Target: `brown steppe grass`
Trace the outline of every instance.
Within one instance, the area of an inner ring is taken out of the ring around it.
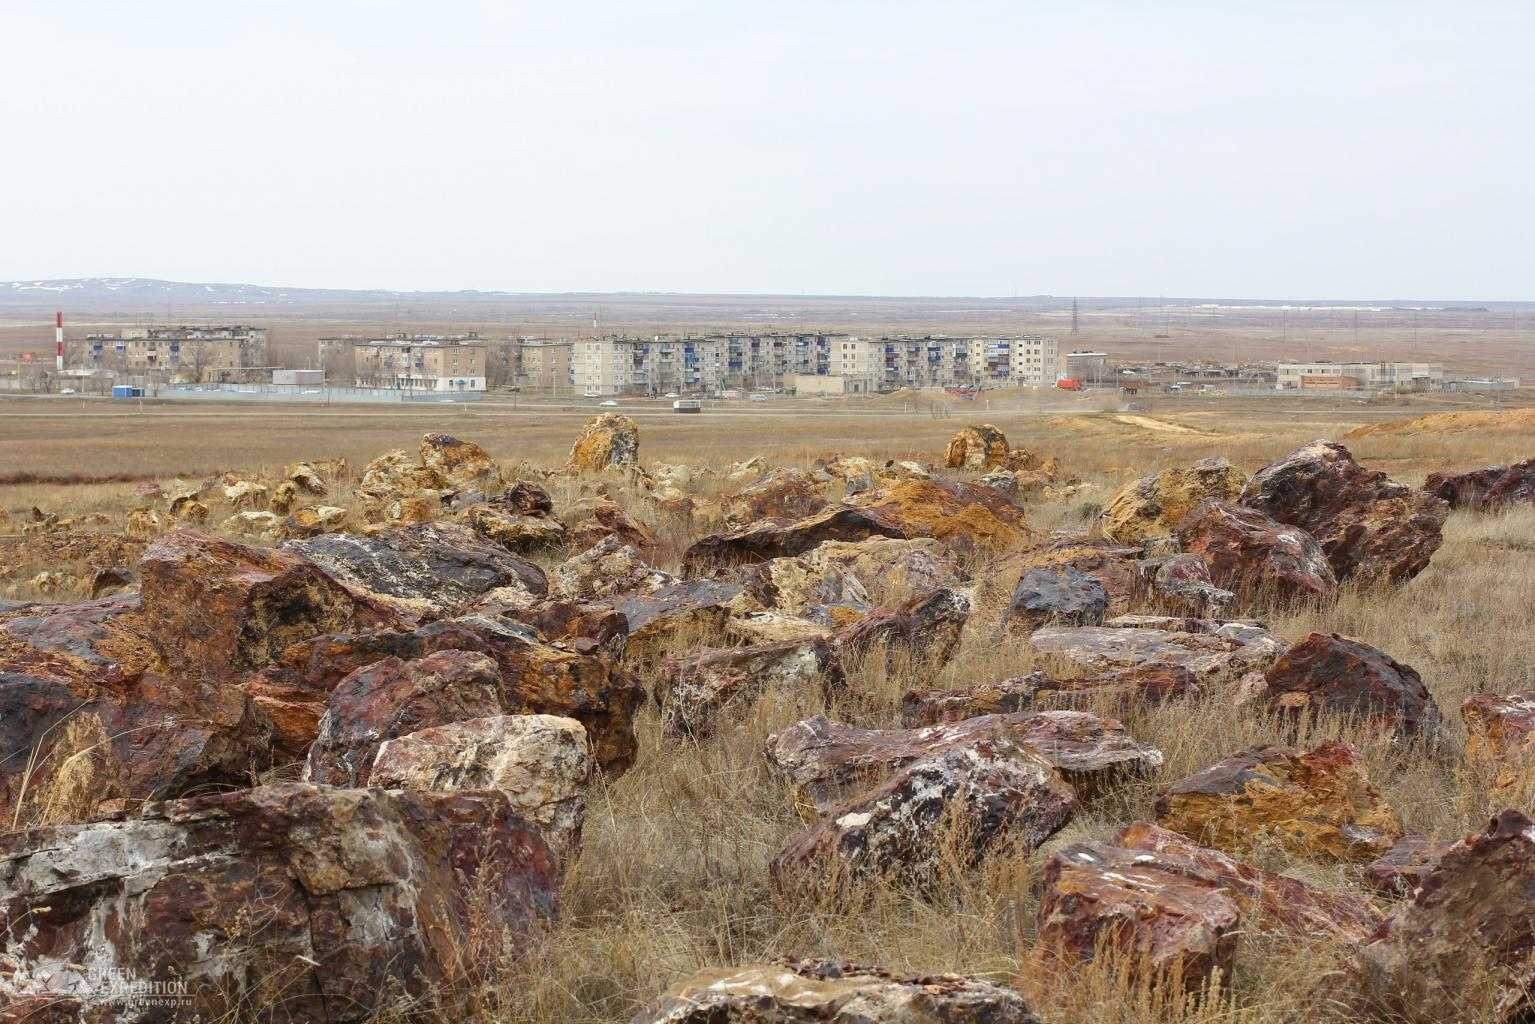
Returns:
[[[1451,838],[1477,828],[1509,799],[1457,753],[1465,736],[1457,710],[1466,695],[1535,687],[1530,618],[1535,605],[1535,507],[1493,515],[1453,514],[1430,568],[1400,589],[1348,590],[1333,608],[1282,610],[1267,621],[1292,640],[1312,630],[1337,631],[1378,647],[1421,672],[1455,736],[1446,753],[1392,744],[1375,729],[1335,719],[1304,723],[1298,737],[1260,713],[1235,709],[1227,693],[1120,714],[1134,737],[1165,752],[1163,767],[1097,797],[1039,852],[1003,852],[931,893],[874,885],[789,895],[769,885],[767,863],[803,823],[761,753],[768,735],[817,711],[872,726],[898,726],[900,694],[909,687],[974,685],[1029,671],[1036,664],[1019,639],[998,641],[997,624],[1014,580],[1002,564],[978,564],[978,609],[957,656],[940,668],[916,662],[861,665],[831,708],[815,692],[770,694],[702,741],[664,737],[653,708],[639,717],[640,755],[633,769],[618,779],[600,779],[589,797],[582,849],[569,871],[560,917],[528,946],[474,933],[464,936],[463,983],[447,1018],[463,1024],[623,1022],[669,986],[700,969],[792,956],[840,959],[902,971],[983,974],[1020,988],[1051,1024],[1251,1024],[1348,1019],[1326,1002],[1326,978],[1339,964],[1339,949],[1249,935],[1229,986],[1192,1000],[1147,987],[1109,957],[1089,967],[1055,965],[1032,949],[1038,878],[1048,853],[1066,842],[1107,839],[1130,821],[1150,818],[1157,791],[1243,747],[1266,742],[1346,740],[1364,753],[1372,779],[1412,829]],[[776,464],[803,465],[826,452],[935,460],[948,436],[971,419],[997,422],[1012,443],[1055,456],[1083,486],[1070,496],[1030,505],[1029,522],[1041,530],[1086,528],[1118,485],[1160,468],[1220,454],[1250,471],[1315,437],[1335,438],[1367,419],[1356,410],[1287,411],[1271,404],[1260,409],[1154,410],[1150,426],[1091,410],[1062,415],[742,418],[679,422],[659,416],[641,419],[641,460],[721,467],[759,453]],[[427,430],[443,430],[483,443],[509,473],[561,463],[581,416],[542,414],[506,423],[482,414],[346,419],[318,430],[312,414],[277,416],[243,449],[229,439],[236,432],[210,412],[207,419],[155,426],[217,439],[218,448],[194,461],[156,463],[131,439],[127,474],[194,479],[217,468],[254,476],[296,459],[344,454],[356,469],[387,447],[410,447]],[[1348,442],[1358,459],[1415,485],[1431,470],[1513,461],[1535,455],[1535,432],[1436,436],[1379,434]],[[0,503],[17,523],[33,505],[63,514],[97,511],[117,520],[137,503],[127,481],[84,484],[20,483],[0,487]],[[1251,860],[1328,888],[1364,892],[1358,865],[1313,865],[1264,848]],[[50,452],[77,451],[82,475],[103,474],[112,461],[48,424],[27,427]],[[42,569],[67,569],[22,546],[0,570],[0,596],[27,596],[24,580]],[[588,493],[589,483],[559,476],[545,481],[560,508]],[[670,570],[694,531],[671,526],[657,557]],[[1491,1021],[1489,1010],[1468,997],[1465,1021]],[[40,795],[53,821],[71,798]],[[394,1016],[402,1020],[439,1017],[402,1004]],[[327,501],[350,504],[346,485]],[[69,747],[88,751],[92,737],[80,736]],[[211,527],[230,512],[215,506]],[[233,420],[249,430],[246,409]]]

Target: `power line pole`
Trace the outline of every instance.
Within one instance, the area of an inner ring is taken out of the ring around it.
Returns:
[[[1071,315],[1071,334],[1076,335],[1079,333],[1079,312],[1078,301],[1075,296],[1073,299]]]

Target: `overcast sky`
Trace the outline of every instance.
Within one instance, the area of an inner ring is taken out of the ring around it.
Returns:
[[[1532,299],[1535,284],[1535,3],[1213,3],[839,2],[472,2],[468,0],[0,1],[0,279],[120,275],[320,287],[993,295],[1032,294]]]

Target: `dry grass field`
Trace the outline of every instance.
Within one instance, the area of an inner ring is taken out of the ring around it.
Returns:
[[[1131,711],[1122,717],[1133,735],[1167,754],[1162,768],[1099,799],[1039,852],[995,857],[934,893],[883,886],[819,897],[785,897],[768,883],[767,862],[801,826],[784,783],[769,772],[761,752],[767,735],[821,709],[864,725],[897,725],[903,689],[991,682],[1034,667],[1023,644],[997,640],[996,625],[1016,577],[1004,562],[977,565],[978,610],[958,656],[938,671],[919,663],[863,668],[842,704],[827,710],[811,692],[767,697],[705,741],[664,738],[655,712],[642,713],[640,761],[620,779],[600,782],[588,806],[582,851],[567,881],[562,914],[529,956],[512,956],[486,936],[464,936],[466,994],[455,1015],[461,1023],[618,1024],[669,985],[703,967],[757,962],[779,956],[830,957],[906,971],[982,973],[1018,986],[1051,1024],[1260,1024],[1333,1019],[1315,997],[1337,955],[1324,945],[1251,942],[1228,991],[1201,1003],[1144,989],[1102,966],[1054,971],[1031,954],[1039,868],[1053,848],[1083,838],[1106,839],[1129,820],[1148,819],[1158,790],[1247,745],[1284,740],[1278,725],[1257,712],[1234,711],[1228,694]],[[999,426],[1013,444],[1054,456],[1082,486],[1066,497],[1030,505],[1030,523],[1041,529],[1085,529],[1120,484],[1156,470],[1220,454],[1249,472],[1317,436],[1338,440],[1355,427],[1434,410],[1417,406],[1377,408],[1320,402],[1170,403],[1133,413],[1086,404],[992,409],[983,415],[804,413],[793,409],[698,417],[640,414],[641,462],[682,462],[715,468],[759,454],[774,464],[804,466],[828,452],[933,462],[959,426],[982,418]],[[157,406],[142,414],[95,405],[24,407],[9,403],[0,410],[0,503],[16,524],[35,506],[58,514],[102,513],[112,531],[135,504],[134,481],[194,480],[227,472],[254,477],[297,459],[345,457],[355,470],[388,447],[412,448],[423,432],[444,431],[481,443],[508,470],[558,466],[588,410],[264,410]],[[1459,740],[1464,736],[1456,708],[1473,691],[1510,692],[1535,685],[1530,618],[1535,605],[1535,507],[1495,515],[1453,514],[1431,568],[1398,590],[1348,591],[1334,608],[1279,613],[1270,625],[1288,638],[1330,629],[1373,644],[1420,671]],[[1412,828],[1447,838],[1477,827],[1499,806],[1483,777],[1462,759],[1389,743],[1377,731],[1331,720],[1314,726],[1299,743],[1345,738],[1364,752],[1372,778]],[[1359,460],[1415,486],[1432,470],[1467,468],[1535,456],[1535,423],[1415,433],[1387,429],[1346,440]],[[15,542],[0,551],[0,596],[33,597],[25,582],[41,571],[77,569]],[[1331,888],[1360,890],[1357,866],[1320,867],[1261,851],[1256,862]],[[581,481],[555,477],[546,482],[559,508],[582,496]],[[672,559],[692,534],[671,532],[658,560]],[[1465,1020],[1491,1023],[1489,1012],[1468,997]]]

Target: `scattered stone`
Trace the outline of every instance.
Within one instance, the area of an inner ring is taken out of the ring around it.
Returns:
[[[989,732],[974,734],[968,743],[943,749],[905,766],[881,784],[827,811],[824,818],[788,845],[772,863],[773,876],[781,886],[796,887],[822,879],[886,879],[925,888],[945,881],[944,873],[972,868],[997,848],[1032,851],[1062,827],[1076,808],[1076,795],[1043,757],[1011,736],[1006,726],[993,718]]]
[[[895,526],[902,538],[933,537],[958,550],[999,553],[1024,546],[1033,540],[1034,534],[1027,526],[1024,510],[989,487],[961,481],[932,479],[909,479],[850,497],[846,504],[874,513]],[[823,539],[852,539],[844,536]]]
[[[1535,822],[1511,808],[1496,815],[1485,830],[1452,846],[1423,878],[1410,901],[1388,920],[1379,938],[1360,949],[1356,966],[1361,995],[1370,1011],[1384,1019],[1418,1022],[1464,1020],[1468,1006],[1485,1007],[1490,1020],[1515,1021],[1528,1018],[1535,989],[1535,900]]]
[[[985,714],[1008,714],[1031,710],[1103,710],[1124,711],[1158,705],[1170,700],[1197,695],[1204,691],[1196,674],[1182,666],[1154,665],[1067,679],[1053,678],[1040,671],[964,690],[914,690],[903,695],[903,725],[912,728],[956,722]]]
[[[221,525],[221,530],[242,536],[270,540],[278,539],[282,531],[282,520],[275,514],[268,511],[241,511],[227,518]]]
[[[700,737],[712,733],[715,723],[726,709],[747,710],[743,706],[767,693],[791,694],[816,686],[828,699],[843,681],[831,644],[819,638],[806,641],[792,640],[719,650],[707,648],[667,662],[655,693],[665,727],[670,732]]]
[[[1347,744],[1332,742],[1305,753],[1288,747],[1268,746],[1241,751],[1170,787],[1159,798],[1155,807],[1159,824],[1231,853],[1244,852],[1265,841],[1275,841],[1294,857],[1327,861],[1367,862],[1384,855],[1405,832],[1398,813],[1371,784],[1359,754]]]
[[[825,544],[804,555],[775,559],[741,568],[733,577],[744,589],[732,608],[737,615],[771,612],[817,622],[829,626],[842,626],[856,621],[868,612],[871,603],[869,594],[861,582],[839,562],[825,557]]]
[[[386,740],[380,745],[369,775],[369,784],[380,788],[435,791],[498,790],[507,793],[515,810],[540,828],[553,851],[563,856],[574,853],[580,842],[586,793],[594,768],[585,729],[575,719],[546,715],[497,715],[434,726]]]
[[[1018,474],[1003,470],[998,470],[987,473],[980,478],[980,484],[996,491],[1010,501],[1015,501],[1019,498],[1020,486]]]
[[[567,646],[542,642],[534,629],[508,620],[472,615],[405,629],[381,630],[323,637],[291,646],[277,663],[244,685],[255,703],[284,725],[288,750],[297,743],[300,754],[316,736],[319,716],[326,710],[329,694],[350,674],[389,657],[406,663],[440,651],[475,652],[489,656],[496,664],[500,705],[484,714],[547,714],[575,718],[585,727],[598,763],[611,774],[622,773],[633,763],[637,749],[632,721],[645,692],[635,679],[606,660],[582,654]]]
[[[1298,714],[1350,715],[1387,724],[1402,738],[1421,736],[1433,743],[1442,742],[1446,731],[1440,711],[1418,673],[1376,648],[1340,635],[1313,632],[1266,668],[1265,701],[1274,708]]]
[[[550,572],[549,595],[563,600],[588,601],[605,599],[621,594],[643,594],[656,592],[677,582],[675,577],[646,563],[637,549],[624,543],[618,536],[607,537],[595,546],[555,566]]]
[[[459,970],[462,938],[473,926],[487,928],[515,949],[557,906],[560,877],[556,858],[536,828],[519,815],[508,793],[493,791],[442,793],[342,789],[290,784],[152,805],[138,818],[36,829],[0,836],[0,927],[8,960],[24,969],[8,970],[0,989],[8,995],[76,1000],[88,1020],[236,1019],[254,1007],[272,1008],[278,1021],[342,1024],[389,1012],[403,998],[434,1006]],[[145,1016],[123,1016],[123,992],[164,992],[175,985],[173,1010],[144,1004]]]
[[[1206,500],[1235,501],[1241,494],[1248,477],[1222,457],[1202,460],[1187,468],[1170,468],[1126,485],[1112,497],[1099,516],[1099,529],[1105,537],[1120,544],[1137,545],[1152,539],[1172,536],[1186,517]]]
[[[613,501],[599,500],[574,512],[574,522],[569,529],[569,540],[576,547],[583,550],[593,547],[609,537],[615,537],[624,544],[643,549],[651,546],[655,542],[651,531]]]
[[[567,543],[567,532],[563,523],[552,518],[511,513],[489,502],[468,506],[463,515],[464,523],[478,535],[514,553],[528,553],[561,548]]]
[[[888,517],[867,509],[836,505],[807,519],[793,521],[769,520],[728,533],[707,535],[689,547],[684,554],[684,572],[691,575],[715,569],[801,555],[827,541],[861,541],[873,537],[910,538],[905,526]]]
[[[990,423],[964,428],[949,441],[945,454],[945,465],[949,468],[984,472],[1006,467],[1010,448],[1005,435]]]
[[[1448,503],[1453,510],[1489,511],[1513,505],[1526,505],[1535,503],[1535,458],[1511,465],[1498,465],[1458,474],[1433,473],[1425,482],[1423,489]]]
[[[935,665],[945,664],[953,654],[972,609],[972,601],[965,592],[945,587],[907,599],[899,604],[877,608],[859,621],[838,632],[835,643],[842,658],[871,656],[871,652],[881,652],[886,659],[903,655]]]
[[[1320,542],[1339,581],[1405,583],[1423,570],[1442,541],[1442,528],[1450,508],[1441,498],[1390,480],[1383,472],[1368,470],[1355,461],[1345,446],[1318,440],[1261,469],[1244,487],[1241,502],[1281,523],[1305,530]]]
[[[786,960],[774,964],[705,971],[676,986],[636,1017],[631,1024],[1041,1024],[1021,997],[1011,989],[982,979],[955,975],[901,976],[876,968],[829,962]]]
[[[283,481],[276,486],[272,493],[269,504],[269,510],[277,516],[282,516],[291,512],[301,499],[301,492],[297,485],[290,481]]]
[[[267,503],[268,489],[263,485],[253,481],[242,480],[223,488],[224,497],[235,509],[243,509],[254,508],[259,504]]]
[[[1079,572],[1068,565],[1057,568],[1036,568],[1025,572],[1014,589],[1005,617],[1006,624],[1017,626],[1029,632],[1048,624],[1097,625],[1103,621],[1109,605],[1109,595],[1099,578]]]
[[[417,619],[447,618],[465,611],[488,592],[512,586],[535,600],[548,594],[548,583],[541,569],[480,538],[468,528],[456,523],[430,523],[386,528],[367,536],[329,533],[309,539],[285,542],[280,549],[310,559],[355,593],[368,596]]]
[[[1162,752],[1135,742],[1119,722],[1082,712],[1053,711],[1033,713],[980,716],[955,723],[917,729],[870,729],[834,722],[820,715],[809,718],[769,737],[766,750],[769,762],[795,785],[800,801],[819,814],[890,777],[908,765],[952,747],[962,747],[1001,728],[1011,739],[1035,751],[1064,774],[1067,781],[1085,792],[1098,790],[1108,780],[1154,768],[1163,762]]]
[[[1324,549],[1312,535],[1300,528],[1281,525],[1255,509],[1221,502],[1206,502],[1187,515],[1177,528],[1176,537],[1183,550],[1203,561],[1213,584],[1235,593],[1248,603],[1285,605],[1331,603],[1338,595],[1338,582]]]
[[[815,479],[805,471],[785,468],[772,471],[744,488],[724,503],[724,520],[730,528],[740,529],[770,518],[800,519],[814,515],[824,509],[828,503]]]
[[[340,786],[367,786],[379,746],[385,741],[434,726],[500,714],[502,710],[497,663],[483,654],[456,650],[444,650],[406,661],[389,656],[345,676],[329,695],[327,710],[318,722],[318,736],[308,752],[304,781]]]
[[[577,472],[598,472],[610,466],[635,466],[638,462],[638,428],[629,417],[616,413],[604,413],[587,423],[575,441],[568,462],[568,469]]]
[[[325,497],[328,493],[328,487],[317,469],[309,462],[300,462],[288,466],[284,472],[285,481],[292,484],[295,490],[317,497]],[[345,464],[341,459],[343,471]]]
[[[1205,561],[1195,554],[1177,554],[1143,563],[1143,575],[1147,578],[1150,592],[1163,606],[1178,614],[1190,617],[1219,619],[1225,617],[1236,600],[1236,593],[1216,585]]]
[[[478,444],[441,433],[431,433],[424,436],[420,443],[420,461],[422,466],[435,472],[445,483],[448,489],[456,491],[475,490],[486,492],[500,488],[500,473],[485,450]]]
[[[1535,777],[1535,690],[1506,695],[1474,694],[1462,703],[1461,713],[1467,729],[1466,755],[1467,761],[1493,769],[1495,789],[1502,791],[1512,790],[1527,794]]]
[[[151,509],[136,509],[129,512],[126,522],[126,531],[129,536],[142,539],[149,539],[157,536],[164,531],[164,523],[158,511]]]
[[[708,579],[674,582],[652,590],[625,593],[611,599],[610,605],[625,617],[629,625],[629,637],[625,657],[626,663],[642,667],[656,665],[679,650],[708,644],[724,634],[730,620],[732,602],[741,594],[740,585]]]
[[[114,595],[136,585],[139,577],[135,571],[118,566],[109,566],[97,570],[92,577],[89,589],[89,596],[91,600]]]
[[[1384,854],[1367,865],[1363,873],[1363,880],[1372,889],[1389,896],[1410,896],[1453,844],[1432,839],[1420,833],[1407,832]]]
[[[1187,668],[1206,686],[1236,678],[1255,668],[1266,668],[1283,652],[1283,643],[1264,629],[1241,623],[1215,624],[1210,630],[1192,631],[1186,628],[1192,620],[1172,620],[1167,623],[1174,628],[1151,628],[1124,624],[1116,618],[1099,627],[1046,626],[1030,635],[1028,645],[1041,654],[1063,657],[1095,673],[1160,666]]]
[[[347,525],[348,513],[346,509],[336,506],[318,505],[295,508],[282,523],[282,530],[287,538],[306,538],[344,530]]]
[[[603,657],[615,663],[624,658],[629,632],[629,622],[623,614],[607,606],[555,600],[538,604],[513,616],[536,628],[546,640],[560,642],[581,654]]]
[[[548,517],[553,515],[553,501],[546,489],[530,481],[518,481],[499,495],[489,500],[489,504],[513,515],[536,517]]]
[[[171,519],[184,523],[202,523],[208,519],[209,511],[208,506],[198,499],[197,492],[187,492],[173,497],[169,505],[169,515]]]
[[[1068,569],[1096,578],[1104,587],[1109,597],[1108,615],[1123,614],[1141,595],[1142,550],[1137,547],[1122,546],[1104,539],[1081,536],[1062,536],[1025,551],[1019,557],[1021,574],[1040,568],[1057,571]]]

